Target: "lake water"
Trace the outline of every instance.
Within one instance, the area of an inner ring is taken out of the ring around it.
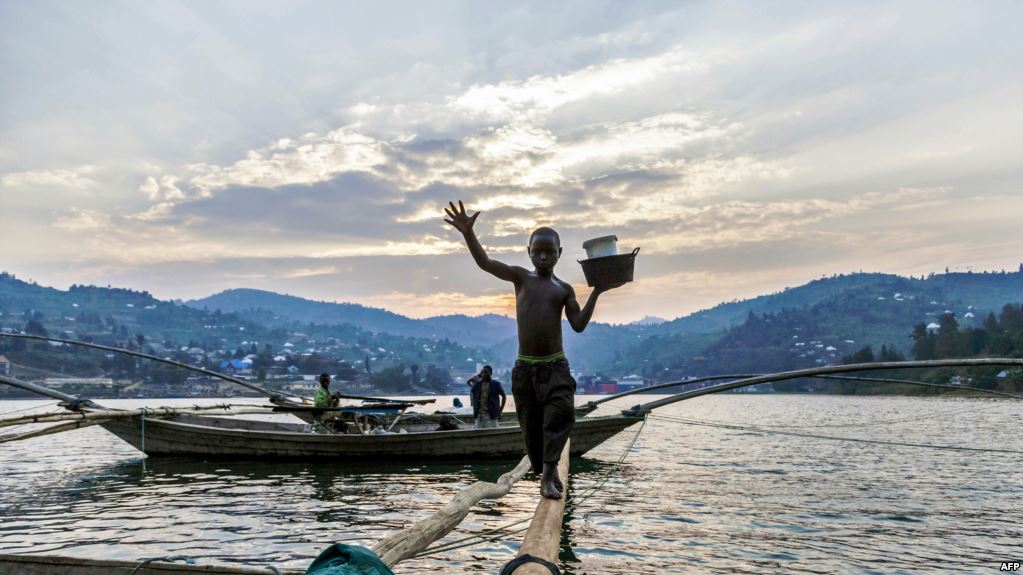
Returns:
[[[715,573],[739,571],[777,573],[915,573],[921,570],[986,573],[997,571],[1000,562],[1023,559],[1023,455],[861,443],[686,424],[652,416],[617,472],[614,466],[634,438],[637,425],[573,462],[561,558],[566,573]],[[186,554],[204,562],[303,568],[334,540],[371,547],[375,541],[438,510],[460,489],[478,480],[493,480],[514,465],[514,461],[445,464],[231,461],[148,458],[98,427],[0,445],[0,552],[130,559]],[[742,425],[776,426],[774,430],[806,434],[1023,451],[1020,417],[1023,402],[1013,400],[755,395],[715,395],[668,406],[656,415]],[[400,563],[397,573],[494,573],[515,554],[522,532],[502,539]],[[527,478],[500,500],[483,502],[446,541],[530,517],[536,503],[537,483]],[[44,401],[0,401],[0,414],[48,402]],[[193,405],[195,400],[149,400],[148,405]],[[108,400],[110,406],[135,407],[140,401]],[[581,497],[602,480],[607,482],[589,498]],[[638,402],[620,399],[619,408]]]

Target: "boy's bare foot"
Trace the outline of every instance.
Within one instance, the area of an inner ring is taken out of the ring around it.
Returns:
[[[563,489],[563,485],[558,475],[557,468],[554,464],[545,463],[543,469],[541,480],[541,495],[546,498],[555,499],[561,499]]]

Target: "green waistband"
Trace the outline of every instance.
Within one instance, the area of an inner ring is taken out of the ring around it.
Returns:
[[[567,356],[563,350],[550,355],[541,357],[537,356],[521,355],[517,356],[517,361],[521,361],[530,364],[536,364],[549,362],[563,359]]]

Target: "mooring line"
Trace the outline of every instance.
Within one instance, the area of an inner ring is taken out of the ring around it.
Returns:
[[[50,407],[59,405],[59,402],[55,402],[51,403],[46,403],[6,412],[0,413],[0,418],[11,414],[38,409],[46,407]]]
[[[773,429],[809,429],[832,428],[846,428],[869,427],[875,425],[909,422],[949,415],[972,412],[982,410],[987,408],[987,406],[972,406],[967,408],[962,409],[938,411],[918,416],[904,418],[884,420],[874,420],[863,422],[840,424],[798,425],[772,424],[751,424],[758,427]],[[711,420],[691,420],[694,421],[700,421],[704,423],[712,423],[724,425],[732,425],[728,422]]]
[[[690,425],[705,426],[725,429],[758,433],[793,436],[820,439],[897,446],[976,452],[1018,454],[1023,455],[1023,451],[1003,449],[956,446],[877,440],[792,432],[757,427],[728,424],[723,424],[663,416],[654,415],[655,418]]]

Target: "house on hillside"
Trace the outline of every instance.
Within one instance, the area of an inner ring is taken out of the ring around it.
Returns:
[[[251,375],[252,371],[252,361],[243,359],[233,359],[229,361],[224,361],[220,363],[220,371],[229,375]]]
[[[10,375],[11,363],[4,355],[0,355],[0,375]]]

